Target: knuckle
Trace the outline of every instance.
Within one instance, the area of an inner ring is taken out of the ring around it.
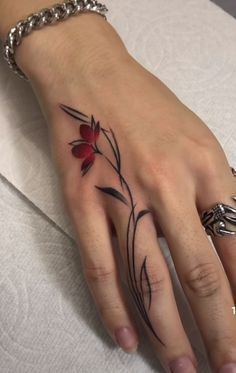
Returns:
[[[196,157],[196,165],[199,172],[202,177],[212,180],[217,180],[218,177],[219,179],[219,174],[218,167],[216,167],[217,158],[217,154],[211,149],[213,148],[209,146],[208,148],[204,146],[198,151],[198,155]]]
[[[235,341],[235,337],[233,333],[233,330],[232,332],[228,331],[228,333],[225,331],[226,334],[224,335],[217,333],[213,336],[209,342],[210,347],[209,350],[209,358],[213,360],[215,355],[216,356],[224,356],[225,361],[233,361],[235,357],[236,352]]]
[[[186,277],[185,282],[190,290],[196,295],[201,298],[213,296],[219,289],[221,284],[220,279],[220,275],[219,271],[215,265],[211,263],[201,263],[196,266],[187,273]]]
[[[103,303],[105,302],[98,304],[98,309],[102,319],[111,319],[111,317],[114,321],[114,316],[118,317],[123,314],[123,310],[120,305],[114,303],[114,305],[111,301],[111,303]]]
[[[80,194],[81,196],[80,187],[75,181],[65,178],[67,179],[63,180],[62,186],[62,190],[64,198],[65,201],[68,208],[79,205],[78,204],[78,199]]]
[[[65,206],[70,214],[76,213],[76,219],[82,219],[86,216],[89,216],[93,210],[101,210],[101,206],[99,207],[99,203],[96,199],[92,192],[88,190],[85,186],[76,182],[64,182],[62,189],[64,200]]]
[[[100,283],[109,282],[113,280],[115,276],[115,270],[116,269],[103,266],[96,266],[92,267],[86,267],[84,268],[84,272],[85,276],[89,283],[99,282]]]
[[[142,186],[145,186],[148,190],[152,192],[158,190],[156,189],[162,190],[166,190],[167,187],[173,185],[173,178],[175,177],[175,173],[173,171],[172,163],[169,157],[161,155],[163,156],[158,157],[158,161],[152,158],[150,160],[149,156],[145,159],[140,162],[140,166],[138,176],[138,178]]]

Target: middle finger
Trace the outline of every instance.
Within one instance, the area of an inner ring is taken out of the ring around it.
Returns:
[[[127,219],[123,219],[127,214],[125,205],[118,208],[117,205],[110,206],[109,210],[116,228],[119,244],[126,269],[127,275],[127,279],[131,293],[135,302],[150,338],[153,343],[155,352],[166,369],[169,373],[171,368],[171,372],[178,371],[185,368],[182,372],[187,372],[191,373],[196,371],[193,366],[196,362],[194,355],[179,316],[178,309],[175,300],[169,272],[163,256],[161,252],[151,214],[146,214],[141,217],[137,224],[132,225],[132,214],[127,225]],[[138,213],[145,209],[140,208],[140,203],[138,203],[134,211],[137,220]]]

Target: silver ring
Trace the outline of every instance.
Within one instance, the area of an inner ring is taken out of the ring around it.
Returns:
[[[221,236],[236,235],[236,208],[226,204],[218,203],[211,208],[207,210],[205,210],[201,214],[201,222],[205,229],[206,233],[212,236]],[[234,177],[236,177],[236,170],[231,166],[231,170]],[[231,196],[232,200],[236,202],[236,194]]]

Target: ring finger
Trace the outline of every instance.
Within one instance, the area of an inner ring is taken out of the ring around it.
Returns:
[[[236,208],[236,174],[229,168],[227,168],[225,177],[221,178],[221,182],[218,181],[204,184],[204,180],[202,184],[204,191],[204,199],[200,194],[198,198],[198,211],[209,210],[218,203],[222,203]],[[235,302],[236,302],[236,273],[235,269],[236,265],[236,234],[232,232],[236,231],[236,219],[235,214],[231,214],[232,220],[234,220],[233,224],[226,221],[226,230],[231,233],[220,236],[211,234],[213,229],[217,227],[217,224],[210,224],[211,228],[209,231],[211,238],[221,260],[231,285],[232,290]],[[224,218],[222,215],[221,221],[224,222]],[[217,218],[215,218],[215,222],[217,223]],[[225,193],[227,189],[229,192]]]
[[[208,351],[211,363],[215,369],[220,369],[227,363],[236,362],[236,326],[232,311],[233,300],[228,280],[217,256],[211,246],[207,236],[204,231],[193,198],[187,198],[186,194],[177,196],[174,192],[166,194],[159,193],[159,198],[154,201],[154,207],[160,224],[169,246],[176,269],[186,295],[189,301],[203,337]]]

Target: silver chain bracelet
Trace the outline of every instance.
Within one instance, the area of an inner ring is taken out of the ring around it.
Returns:
[[[49,25],[67,18],[71,15],[76,15],[83,12],[95,12],[106,18],[105,14],[108,10],[104,4],[99,3],[95,0],[66,0],[61,4],[56,4],[49,8],[45,8],[38,12],[29,15],[26,19],[18,21],[16,25],[10,29],[8,33],[5,41],[3,45],[4,49],[4,56],[10,68],[19,76],[24,79],[28,81],[29,80],[23,72],[18,66],[15,60],[15,53],[17,46],[19,46],[21,42],[23,37],[27,35],[33,30],[38,29],[45,25]]]

